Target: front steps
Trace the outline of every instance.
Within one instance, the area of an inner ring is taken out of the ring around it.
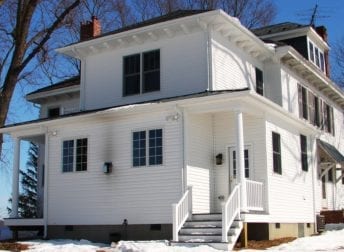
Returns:
[[[171,242],[171,245],[190,246],[208,245],[216,249],[227,250],[232,250],[239,236],[243,226],[241,220],[235,220],[230,228],[228,232],[228,243],[222,242],[222,214],[193,214],[192,219],[185,222],[183,226],[179,232],[179,242]]]

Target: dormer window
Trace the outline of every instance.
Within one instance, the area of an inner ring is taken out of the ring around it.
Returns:
[[[325,72],[325,65],[324,54],[319,48],[314,45],[314,43],[309,40],[308,43],[308,55],[309,61],[310,61],[318,67],[323,72]]]
[[[48,111],[48,118],[52,118],[59,117],[61,113],[60,114],[60,109],[59,107],[55,107],[53,108],[49,108]]]
[[[160,50],[155,50],[153,51],[145,52],[140,54],[136,54],[124,57],[123,60],[123,96],[126,96],[151,92],[160,90]]]

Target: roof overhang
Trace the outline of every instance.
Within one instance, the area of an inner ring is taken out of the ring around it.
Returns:
[[[290,68],[299,74],[303,78],[307,80],[310,84],[314,85],[317,89],[323,93],[336,103],[343,109],[344,107],[344,95],[343,91],[322,72],[315,66],[310,62],[303,58],[295,49],[290,46],[283,46],[277,48],[277,56],[283,64],[287,65]]]
[[[170,38],[178,35],[179,34],[188,34],[195,31],[218,31],[224,36],[235,42],[239,46],[250,51],[254,55],[259,55],[268,54],[264,57],[272,57],[274,49],[264,43],[249,30],[242,25],[238,19],[230,16],[222,10],[215,10],[202,13],[171,20],[150,25],[118,33],[108,35],[81,42],[57,49],[57,51],[64,54],[81,60],[89,55],[119,48],[127,47],[131,45],[140,45],[144,43],[156,41],[162,38]]]
[[[58,97],[63,97],[72,98],[79,94],[80,92],[80,86],[78,85],[73,85],[75,86],[66,87],[52,90],[35,93],[30,94],[26,95],[26,100],[27,100],[34,103],[42,103],[48,98],[53,96]]]
[[[330,49],[329,45],[322,38],[314,29],[314,28],[310,26],[305,26],[307,27],[303,27],[286,31],[269,34],[258,36],[262,39],[268,39],[275,40],[279,41],[298,37],[305,36],[309,37],[318,47],[325,51]]]

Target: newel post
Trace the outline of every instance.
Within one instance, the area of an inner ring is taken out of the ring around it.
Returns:
[[[178,241],[178,217],[177,204],[172,204],[173,218],[173,241]]]
[[[192,186],[189,186],[187,187],[188,191],[188,217],[190,221],[192,218],[193,205],[192,204]]]
[[[226,202],[222,202],[221,204],[222,208],[222,242],[228,242],[227,229],[227,221],[228,223],[227,217],[228,215],[226,206]]]

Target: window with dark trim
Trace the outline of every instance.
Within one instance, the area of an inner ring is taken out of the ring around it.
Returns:
[[[307,89],[301,85],[299,83],[298,85],[298,97],[299,113],[299,117],[308,120],[308,114],[307,93]]]
[[[319,123],[321,122],[320,117],[319,99],[317,96],[314,96],[314,125],[317,125],[315,126],[320,127],[321,124]]]
[[[333,169],[329,169],[328,174],[328,180],[329,182],[333,182]]]
[[[133,167],[146,166],[146,164],[151,165],[161,165],[163,162],[163,134],[162,129],[151,129],[153,130],[141,131],[133,132],[132,136],[133,146]],[[146,140],[148,135],[148,141]]]
[[[48,118],[52,118],[60,116],[60,108],[58,107],[54,107],[56,108],[49,108],[48,111]]]
[[[341,174],[342,172],[342,183],[344,186],[344,170],[342,170]]]
[[[87,158],[88,140],[87,138],[83,138],[81,139],[67,140],[63,141],[62,152],[62,171],[65,172],[82,171],[86,171],[87,169]]]
[[[256,68],[255,67],[256,79],[256,92],[261,95],[263,96],[264,94],[264,86],[263,77],[263,73],[260,69]]]
[[[325,174],[322,178],[322,198],[325,199],[326,199],[326,181]]]
[[[158,50],[154,50],[156,51],[152,51],[143,53],[143,92],[149,92],[156,91],[160,90],[160,51]]]
[[[280,134],[273,132],[272,133],[272,145],[273,151],[273,170],[275,173],[282,174],[282,170],[281,155],[281,149]]]
[[[245,149],[244,152],[244,156],[245,172],[245,178],[249,178],[249,167],[250,163],[249,158],[249,149]],[[233,178],[236,178],[237,170],[236,163],[236,152],[234,149],[232,152],[232,157],[233,173]]]
[[[300,135],[300,139],[301,155],[301,162],[302,170],[304,171],[308,171],[308,163],[307,146],[307,137],[303,135]]]
[[[153,51],[145,52],[141,54],[136,54],[123,57],[123,96],[127,96],[149,92],[158,91],[160,90],[160,50],[155,50]]]

